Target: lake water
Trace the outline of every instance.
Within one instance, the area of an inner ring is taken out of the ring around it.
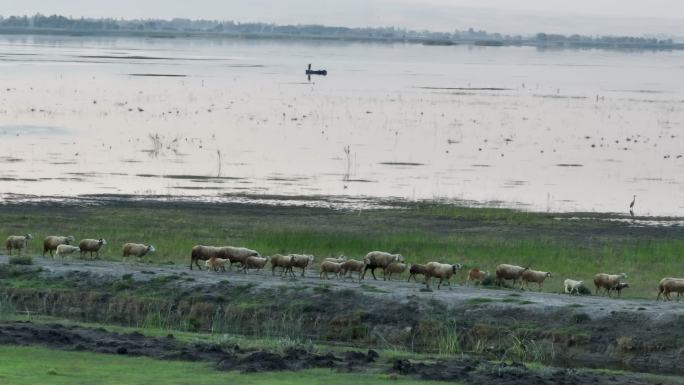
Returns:
[[[540,50],[528,47],[423,46],[419,45],[288,41],[20,36],[0,36],[0,201],[26,195],[47,197],[92,194],[166,195],[209,200],[231,199],[237,194],[354,197],[397,197],[407,199],[445,199],[539,211],[609,211],[626,212],[634,194],[636,215],[684,215],[684,52],[634,52],[595,50]],[[307,64],[328,70],[329,76],[307,79],[303,72]]]

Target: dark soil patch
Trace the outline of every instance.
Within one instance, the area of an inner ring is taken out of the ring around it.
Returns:
[[[589,371],[557,369],[532,370],[519,363],[505,364],[469,357],[462,357],[458,359],[423,362],[406,360],[381,361],[377,352],[370,350],[366,352],[352,351],[337,355],[330,352],[322,354],[299,348],[290,348],[281,353],[263,350],[246,351],[237,346],[222,346],[211,344],[178,342],[170,333],[166,338],[149,337],[137,332],[129,333],[114,333],[101,328],[88,328],[77,326],[65,326],[57,323],[37,324],[30,322],[0,322],[0,344],[19,345],[41,345],[60,350],[149,357],[156,359],[216,363],[216,370],[250,373],[270,371],[297,370],[313,368],[328,368],[348,372],[383,371],[430,380],[455,381],[477,384],[492,383],[508,385],[582,384],[591,383],[631,385],[647,384],[636,375],[629,374],[619,375],[598,374]]]

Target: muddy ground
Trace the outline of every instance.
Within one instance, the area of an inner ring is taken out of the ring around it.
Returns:
[[[374,350],[339,353],[327,352],[323,353],[299,348],[289,348],[281,352],[262,350],[245,350],[236,345],[226,346],[198,343],[185,343],[177,341],[171,333],[164,338],[146,336],[137,332],[125,334],[77,326],[65,326],[57,323],[45,324],[26,322],[0,322],[0,344],[23,345],[42,345],[54,349],[134,356],[143,356],[163,360],[176,360],[212,363],[216,370],[250,372],[297,370],[312,368],[327,368],[341,372],[375,372],[409,376],[427,380],[458,381],[475,384],[493,383],[508,385],[579,384],[595,383],[606,384],[648,384],[637,374],[603,374],[590,371],[549,368],[533,370],[520,363],[506,364],[465,356],[456,359],[418,360],[383,358]]]

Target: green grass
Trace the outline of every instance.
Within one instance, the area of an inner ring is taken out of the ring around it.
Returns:
[[[42,253],[42,237],[55,234],[73,235],[77,238],[105,238],[110,243],[103,248],[102,259],[120,260],[121,245],[126,242],[153,243],[158,251],[145,259],[154,263],[188,264],[190,248],[195,244],[218,245],[240,245],[255,249],[266,255],[277,253],[310,253],[319,258],[344,254],[351,258],[360,258],[372,249],[402,253],[410,264],[430,261],[457,262],[492,272],[499,263],[512,263],[552,272],[553,276],[545,284],[545,291],[560,292],[563,280],[569,278],[583,280],[591,288],[593,275],[598,272],[627,273],[631,287],[623,292],[624,297],[655,297],[658,280],[665,276],[684,276],[679,256],[684,255],[684,228],[641,229],[603,220],[563,221],[555,218],[571,216],[488,208],[473,208],[436,204],[414,204],[403,208],[354,212],[316,208],[243,205],[124,203],[94,208],[73,206],[61,207],[13,205],[0,207],[0,234],[22,234],[30,231],[35,237],[26,253],[36,255]],[[591,214],[590,217],[609,218],[609,214]],[[456,280],[464,281],[464,272]]]
[[[172,361],[161,361],[140,357],[135,358],[131,357],[80,352],[64,352],[41,347],[0,346],[0,383],[7,385],[33,385],[37,384],[64,385],[84,385],[88,384],[107,385],[146,385],[153,384],[176,385],[251,384],[258,385],[283,384],[323,384],[327,385],[366,384],[384,384],[390,382],[386,375],[379,374],[352,374],[331,372],[327,369],[318,369],[295,372],[272,372],[252,374],[242,374],[234,372],[219,372],[214,370],[210,364]],[[413,385],[435,383],[413,380],[409,378],[400,377],[390,383]]]

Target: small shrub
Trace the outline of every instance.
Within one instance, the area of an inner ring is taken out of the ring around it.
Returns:
[[[32,265],[33,263],[32,258],[29,256],[11,256],[9,259],[9,264],[16,265]]]
[[[56,375],[58,374],[56,370],[57,369],[52,368],[50,369],[48,369],[47,372],[48,375]]]

